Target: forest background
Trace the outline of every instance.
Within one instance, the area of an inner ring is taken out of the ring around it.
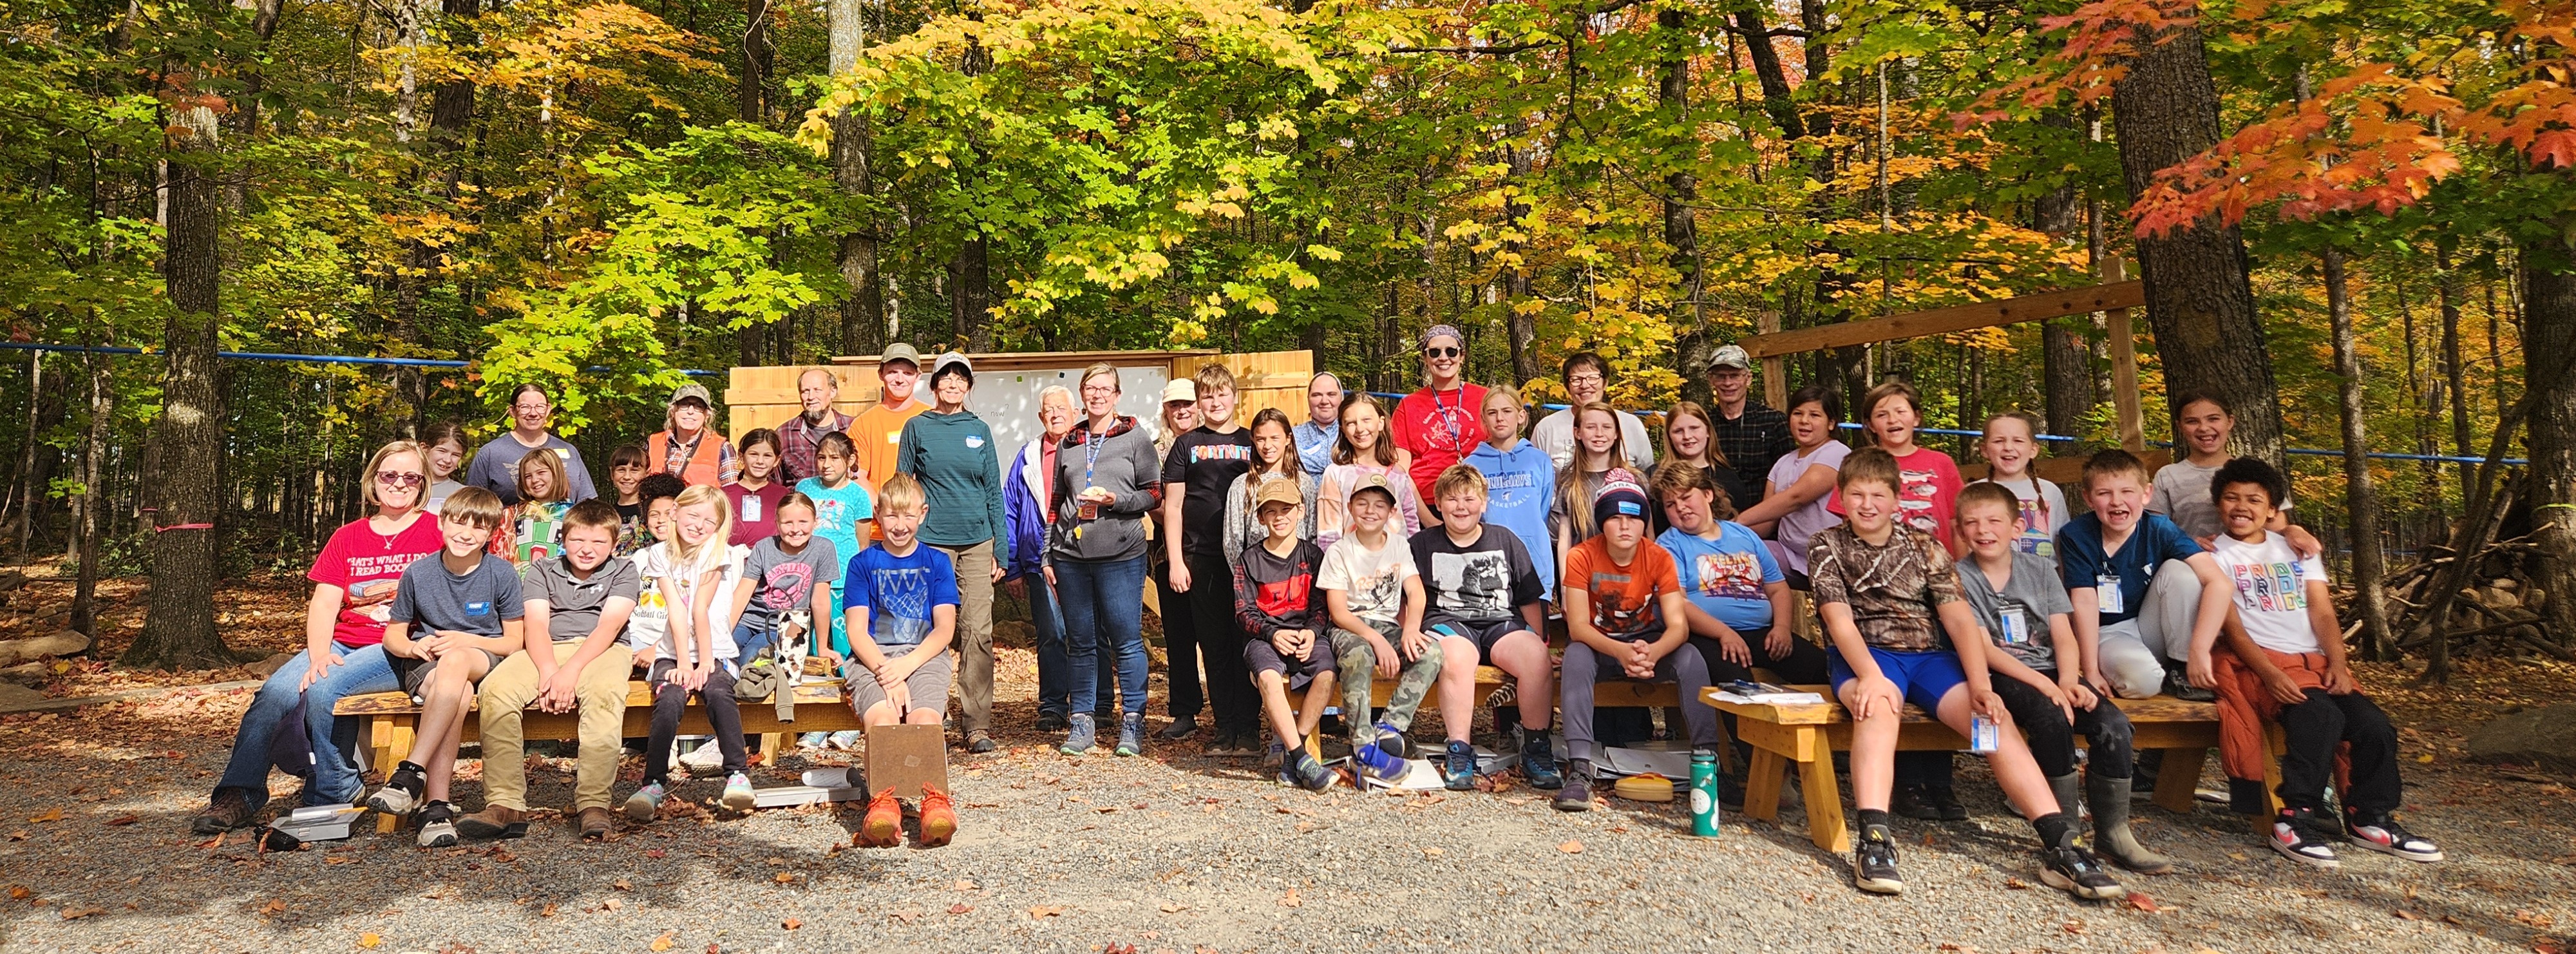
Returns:
[[[1519,382],[1549,401],[1562,356],[1592,348],[1614,364],[1613,403],[1638,409],[1703,397],[1706,355],[1773,313],[1792,329],[2093,283],[2120,261],[2148,284],[2140,347],[2149,438],[2167,439],[2166,394],[2207,389],[2238,404],[2242,449],[2291,466],[2304,522],[2333,545],[2341,574],[2373,578],[2425,549],[2528,534],[2532,553],[2576,554],[2576,533],[2547,518],[2576,502],[2576,274],[2570,274],[2576,2],[2099,0],[1547,0],[1481,3],[1168,0],[741,0],[10,0],[0,11],[0,314],[9,342],[149,348],[149,356],[14,351],[0,388],[0,446],[21,449],[0,514],[19,554],[63,553],[84,579],[151,571],[153,616],[129,661],[200,666],[224,657],[205,594],[218,576],[297,566],[357,506],[358,466],[379,442],[443,418],[490,436],[515,383],[556,387],[559,424],[591,460],[654,429],[681,369],[818,362],[900,341],[977,351],[1127,348],[1315,349],[1319,365],[1378,391],[1415,387],[1414,335],[1437,321],[1466,330],[1470,380]],[[2100,315],[1813,353],[1791,362],[1791,384],[1909,379],[1929,395],[1928,426],[1975,428],[1993,410],[2030,409],[2081,450],[2115,442]],[[473,360],[457,370],[217,360],[216,350]],[[2356,457],[2358,451],[2531,458],[2529,468]],[[2528,600],[2550,645],[2576,640],[2565,600]],[[2567,558],[2530,561],[2543,584],[2576,580]]]

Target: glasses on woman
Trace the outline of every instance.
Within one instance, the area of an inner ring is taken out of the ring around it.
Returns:
[[[1427,357],[1438,358],[1449,358],[1458,356],[1463,352],[1457,347],[1433,347],[1424,349],[1424,353]]]
[[[419,473],[388,471],[380,471],[375,474],[376,481],[381,485],[396,488],[417,488],[425,482],[425,476]]]

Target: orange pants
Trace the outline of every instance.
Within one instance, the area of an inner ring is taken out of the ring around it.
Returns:
[[[2270,692],[2256,670],[2244,663],[2231,648],[2223,645],[2213,651],[2222,765],[2228,777],[2259,782],[2266,779],[2269,755],[2265,724],[2279,719],[2285,705]],[[2269,661],[2304,690],[2324,690],[2327,661],[2322,653],[2292,654],[2260,649]],[[2335,774],[2339,782],[2349,777],[2348,745],[2337,747]]]

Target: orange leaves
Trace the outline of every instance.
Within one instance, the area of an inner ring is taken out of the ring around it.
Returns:
[[[2093,0],[2066,16],[2042,18],[2041,25],[2049,31],[2063,31],[2064,45],[2043,58],[2031,74],[1996,87],[1977,99],[1970,112],[1955,113],[1951,120],[1959,128],[1999,121],[2049,107],[2071,97],[2077,105],[2091,105],[2108,98],[2127,72],[2127,60],[2142,42],[2170,42],[2173,28],[2195,26],[2199,15],[2197,0]]]
[[[2279,107],[2201,155],[2159,175],[2158,181],[2132,208],[2142,237],[2166,233],[2214,215],[2227,225],[2239,221],[2255,207],[2276,203],[2283,218],[2304,220],[2331,213],[2370,209],[2384,216],[2422,200],[2437,181],[2462,169],[2461,160],[2435,131],[2442,122],[2457,127],[2465,115],[2442,79],[2402,76],[2386,64],[2367,64],[2349,73],[2320,83],[2313,96]]]

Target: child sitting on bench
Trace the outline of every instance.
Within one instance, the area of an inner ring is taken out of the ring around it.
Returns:
[[[844,573],[846,628],[852,653],[844,667],[845,699],[864,725],[941,725],[955,668],[948,651],[955,638],[960,595],[951,558],[938,548],[923,545],[917,534],[927,514],[924,486],[911,474],[890,475],[879,489],[877,523],[885,539],[852,557]],[[875,793],[855,841],[860,846],[890,847],[900,842],[902,810],[892,787]],[[925,784],[920,803],[919,846],[946,845],[954,833],[956,821],[951,795]]]
[[[2301,555],[2282,533],[2269,529],[2289,488],[2284,476],[2265,461],[2240,457],[2218,468],[2211,490],[2226,533],[2214,541],[2214,559],[2232,595],[2225,650],[2215,654],[2222,757],[2233,780],[2263,777],[2264,720],[2278,721],[2287,737],[2278,796],[2283,804],[2272,825],[2269,845],[2287,858],[2316,867],[2335,868],[2340,864],[2329,842],[2339,826],[2320,815],[2323,792],[2334,779],[2339,749],[2349,756],[2340,831],[2359,847],[2423,863],[2444,858],[2436,844],[2407,832],[2392,816],[2402,800],[2397,736],[2385,713],[2360,691],[2350,670],[2323,563],[2314,555]]]
[[[542,713],[577,713],[579,746],[574,800],[576,826],[584,840],[603,840],[611,830],[610,793],[618,768],[632,653],[620,642],[641,588],[633,562],[614,555],[620,519],[614,506],[596,498],[572,505],[566,513],[559,554],[527,565],[522,574],[526,632],[546,634],[504,660],[481,683],[479,697],[486,808],[457,821],[459,834],[474,839],[521,838],[527,829],[526,772],[523,724],[525,708],[533,703]]]
[[[1544,580],[1518,536],[1483,520],[1488,501],[1486,477],[1474,465],[1458,463],[1441,472],[1433,486],[1439,524],[1414,535],[1409,542],[1414,561],[1426,581],[1425,629],[1444,638],[1460,638],[1473,645],[1479,657],[1516,679],[1517,697],[1531,702],[1518,708],[1522,733],[1521,766],[1533,788],[1556,789],[1562,784],[1553,756],[1549,730],[1553,715],[1554,665],[1544,633]],[[1473,710],[1472,681],[1442,681],[1442,713]]]
[[[387,613],[384,648],[401,688],[422,708],[412,752],[366,802],[375,811],[398,816],[418,810],[423,817],[418,843],[424,847],[451,847],[457,843],[456,812],[447,799],[466,709],[478,683],[504,656],[521,648],[523,605],[519,575],[509,561],[486,551],[505,514],[498,497],[485,489],[470,486],[450,496],[439,513],[443,552],[416,560],[405,569]]]
[[[1848,522],[1815,535],[1808,560],[1815,598],[1835,651],[1828,659],[1831,685],[1854,722],[1849,763],[1861,837],[1855,849],[1854,879],[1862,890],[1891,894],[1903,891],[1888,814],[1903,705],[1909,700],[1973,741],[1978,735],[1974,717],[1992,720],[1989,762],[2005,793],[2033,824],[2041,840],[2044,883],[2084,898],[2124,898],[2124,890],[2076,840],[2074,822],[2060,807],[1990,682],[1982,640],[1955,639],[1956,652],[1940,649],[1939,632],[1975,633],[1979,624],[1962,597],[1959,579],[1944,547],[1932,535],[1899,523],[1899,468],[1894,458],[1879,448],[1854,452],[1839,471],[1837,492]]]
[[[1592,807],[1590,789],[1600,748],[1594,729],[1596,682],[1611,679],[1678,683],[1689,739],[1696,750],[1714,753],[1720,740],[1716,710],[1698,701],[1708,683],[1707,663],[1690,643],[1686,609],[1672,555],[1648,539],[1650,505],[1633,472],[1616,466],[1607,472],[1590,505],[1590,522],[1598,531],[1568,552],[1563,580],[1564,616],[1570,637],[1563,659],[1560,701],[1571,763],[1553,804],[1559,811],[1585,811]]]
[[[1323,593],[1332,630],[1328,633],[1343,689],[1343,717],[1350,728],[1354,763],[1362,774],[1388,784],[1403,778],[1410,747],[1406,735],[1425,696],[1451,665],[1464,665],[1472,687],[1473,646],[1460,646],[1453,661],[1448,641],[1423,633],[1424,591],[1408,545],[1393,536],[1391,521],[1397,511],[1400,487],[1411,487],[1402,473],[1353,472],[1357,485],[1347,498],[1350,531],[1327,547],[1315,584]],[[1372,675],[1398,680],[1381,717],[1372,724]],[[1473,752],[1469,748],[1465,773],[1472,788]],[[1452,736],[1464,740],[1463,728]]]
[[[1313,544],[1298,538],[1304,499],[1298,478],[1273,472],[1262,476],[1250,497],[1267,536],[1232,559],[1237,623],[1247,636],[1242,653],[1275,736],[1272,749],[1280,757],[1281,781],[1316,791],[1329,787],[1335,777],[1304,747],[1331,702],[1336,678],[1335,662],[1327,640],[1322,639],[1314,583],[1323,555]],[[1306,690],[1303,713],[1291,711],[1286,694],[1292,687]]]

